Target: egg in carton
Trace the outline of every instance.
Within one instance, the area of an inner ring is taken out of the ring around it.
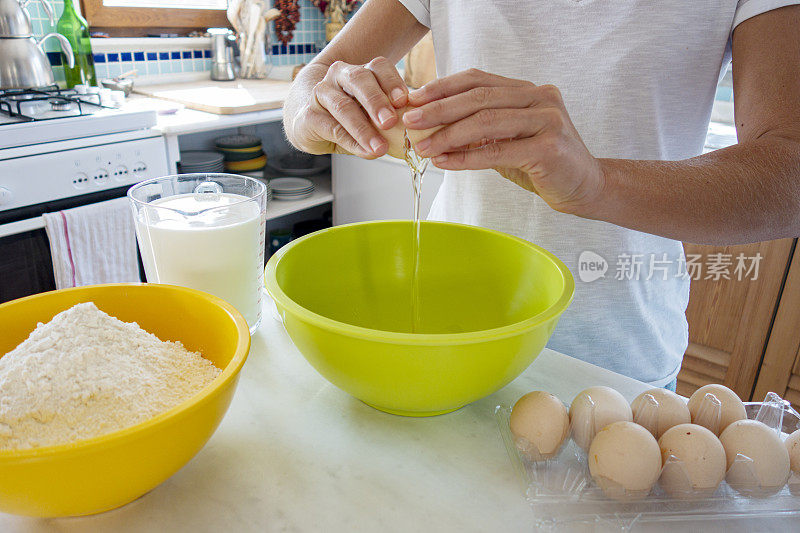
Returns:
[[[708,384],[696,390],[689,399],[688,406],[693,423],[704,426],[718,436],[725,430],[727,426],[736,421],[747,419],[747,415],[744,404],[735,392],[721,384]]]
[[[658,440],[668,430],[677,425],[691,423],[691,415],[685,399],[670,390],[659,388],[653,388],[638,395],[631,403],[631,407],[633,415],[633,421],[646,429]]]
[[[788,446],[784,444],[782,437],[785,419],[788,413],[797,414],[788,402],[771,391],[760,405],[753,419],[746,418],[733,421],[722,430],[720,438],[726,452],[727,463],[726,482],[735,490],[743,495],[751,497],[766,497],[781,491],[788,481],[791,473],[791,465]]]
[[[754,508],[753,501],[760,501],[753,512],[773,513],[777,511],[800,514],[796,499],[790,495],[800,495],[800,415],[776,394],[770,393],[764,401],[744,404],[745,418],[738,418],[742,411],[731,397],[718,389],[700,391],[687,421],[688,406],[682,397],[656,389],[642,393],[633,403],[631,423],[622,409],[610,424],[599,428],[609,402],[601,409],[601,394],[588,389],[574,399],[570,408],[569,433],[554,453],[531,456],[531,442],[512,435],[508,425],[512,410],[502,405],[496,409],[498,423],[512,461],[523,476],[529,501],[542,516],[550,516],[542,524],[577,519],[591,515],[623,523],[649,514],[661,516],[679,512],[702,518],[732,514]],[[736,443],[739,434],[754,436],[762,446]],[[627,433],[630,443],[621,445],[615,434]],[[729,427],[727,448],[718,437]],[[604,447],[606,455],[591,456]],[[629,475],[634,465],[639,477]],[[617,467],[617,475],[608,472],[609,468]],[[685,405],[685,409],[675,402],[676,397]],[[601,433],[594,450],[590,448]],[[589,440],[588,450],[582,446]]]
[[[615,422],[624,421],[629,422],[633,420],[633,416],[631,408],[627,401],[618,391],[606,386],[594,386],[581,391],[574,399],[569,410],[571,433],[576,444],[583,450],[587,452],[597,433],[605,427]]]
[[[791,473],[788,481],[788,485],[791,493],[796,496],[800,496],[800,429],[797,429],[788,436],[784,442],[790,457],[790,465]]]

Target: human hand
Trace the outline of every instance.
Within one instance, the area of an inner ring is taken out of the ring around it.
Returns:
[[[314,86],[308,103],[301,108],[291,123],[291,131],[286,131],[291,141],[301,150],[312,154],[333,153],[347,153],[370,159],[384,155],[388,148],[388,141],[377,131],[390,129],[398,123],[399,118],[397,110],[407,104],[407,88],[397,70],[386,58],[378,57],[363,65],[353,65],[338,61],[328,67],[323,79]]]
[[[550,206],[559,211],[580,214],[599,197],[604,185],[603,171],[598,160],[591,155],[571,121],[558,89],[551,85],[537,86],[530,82],[503,77],[474,69],[470,69],[429,83],[409,95],[409,104],[416,107],[403,115],[403,123],[407,129],[424,129],[445,125],[442,129],[415,145],[416,154],[432,158],[433,165],[446,170],[486,169],[493,168],[506,178],[520,186],[541,196]]]

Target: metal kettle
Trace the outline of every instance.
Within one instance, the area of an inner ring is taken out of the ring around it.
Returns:
[[[234,49],[236,49],[236,37],[230,29],[226,28],[210,28],[206,31],[211,35],[212,47],[212,62],[210,75],[212,80],[223,81],[227,81],[234,80],[236,75],[234,64]]]
[[[70,44],[65,37],[57,33],[49,33],[37,41],[33,37],[23,38],[0,38],[0,89],[24,89],[48,86],[55,83],[51,65],[45,53],[42,48],[42,44],[49,38],[55,38],[60,42],[61,48],[67,57],[69,67],[74,68],[74,55]]]
[[[0,0],[0,89],[26,89],[46,86],[55,84],[52,68],[41,45],[49,38],[55,38],[59,41],[62,50],[67,57],[69,68],[74,67],[74,55],[69,41],[63,36],[57,33],[50,33],[37,40],[33,38],[29,15],[24,7],[30,0]],[[47,0],[41,0],[52,23],[55,23],[52,7]]]

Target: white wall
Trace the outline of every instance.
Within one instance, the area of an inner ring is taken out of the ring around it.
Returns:
[[[333,223],[336,225],[370,220],[409,219],[413,218],[413,193],[410,170],[404,161],[386,156],[375,160],[365,160],[354,156],[334,155],[332,163],[332,178],[334,201]],[[426,219],[434,198],[443,180],[443,172],[430,164],[424,176],[421,204],[421,218]]]

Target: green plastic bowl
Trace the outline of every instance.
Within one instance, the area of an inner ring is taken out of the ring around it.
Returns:
[[[545,346],[559,318],[573,298],[574,281],[567,267],[554,255],[530,242],[488,229],[451,223],[423,222],[421,226],[420,332],[411,333],[412,317],[411,306],[413,222],[407,221],[378,221],[339,226],[313,233],[285,245],[268,262],[265,273],[266,288],[275,302],[286,329],[299,351],[328,381],[371,406],[390,413],[411,416],[430,416],[449,412],[501,389],[531,364]]]

